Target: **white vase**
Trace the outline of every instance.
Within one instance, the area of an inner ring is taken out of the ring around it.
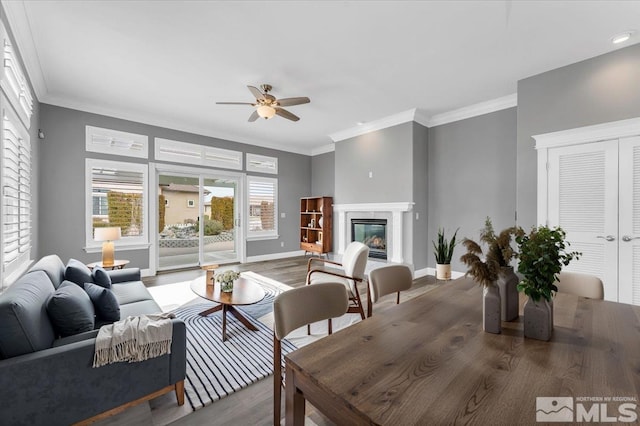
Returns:
[[[323,224],[323,219],[321,216],[318,221],[318,227],[321,228],[322,228]]]
[[[483,288],[483,328],[485,332],[497,334],[501,334],[501,308],[500,291],[496,283]]]
[[[449,264],[436,264],[436,278],[440,280],[450,280],[451,278],[451,265]]]

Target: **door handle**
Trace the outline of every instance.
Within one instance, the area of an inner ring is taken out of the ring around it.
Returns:
[[[595,238],[600,238],[605,239],[605,240],[610,242],[615,240],[615,237],[611,235],[606,235],[608,236],[598,236]]]
[[[627,242],[631,241],[635,239],[640,239],[640,237],[631,237],[626,235],[622,237],[622,241]]]

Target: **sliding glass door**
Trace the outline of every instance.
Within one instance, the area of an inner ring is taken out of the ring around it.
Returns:
[[[157,174],[158,190],[158,215],[157,260],[158,270],[170,270],[210,264],[234,262],[239,260],[239,240],[236,225],[239,221],[239,177],[231,176],[161,171]]]

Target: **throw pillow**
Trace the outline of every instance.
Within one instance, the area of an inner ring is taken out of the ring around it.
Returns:
[[[99,266],[93,267],[92,276],[93,280],[92,282],[98,285],[107,289],[110,289],[112,284],[111,279],[106,270]]]
[[[115,295],[110,289],[91,283],[85,283],[84,288],[92,302],[96,313],[97,320],[103,322],[115,322],[120,320],[120,307]]]
[[[83,263],[78,260],[72,258],[68,262],[65,271],[65,279],[74,283],[83,288],[84,282],[93,282],[92,274],[90,269]]]
[[[77,285],[69,281],[64,281],[57,290],[50,295],[46,303],[46,310],[57,333],[62,337],[69,336],[94,329],[95,313],[93,305],[87,293]]]

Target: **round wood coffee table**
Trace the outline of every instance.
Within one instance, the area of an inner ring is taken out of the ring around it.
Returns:
[[[233,292],[226,293],[220,291],[220,284],[216,282],[213,286],[207,285],[205,277],[199,277],[191,282],[191,288],[194,293],[201,297],[211,301],[219,303],[219,305],[199,313],[202,316],[206,316],[212,313],[222,310],[223,314],[222,333],[222,340],[226,341],[226,315],[228,311],[235,316],[244,326],[253,331],[259,330],[233,306],[238,305],[249,305],[254,304],[262,300],[265,296],[265,292],[261,285],[251,280],[241,277],[234,282]]]

